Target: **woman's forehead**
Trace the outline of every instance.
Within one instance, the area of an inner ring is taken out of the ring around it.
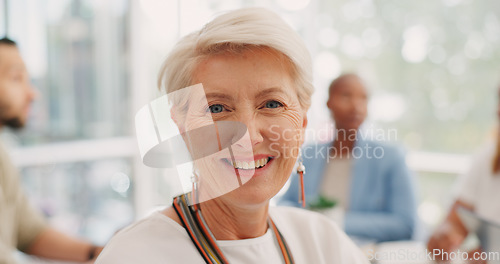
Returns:
[[[287,61],[267,52],[257,51],[247,51],[240,54],[220,54],[208,57],[201,61],[195,69],[193,73],[193,83],[202,83],[206,90],[223,92],[226,91],[238,91],[242,88],[254,90],[258,90],[271,88],[288,89],[292,82],[289,67],[285,66]]]

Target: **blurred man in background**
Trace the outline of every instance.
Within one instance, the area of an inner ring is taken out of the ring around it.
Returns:
[[[91,244],[65,235],[49,227],[39,212],[32,208],[22,190],[18,177],[18,172],[14,167],[0,143],[0,263],[15,263],[13,252],[17,249],[31,255],[57,260],[64,260],[82,262],[94,260],[102,249]],[[21,129],[26,122],[31,102],[37,96],[30,83],[28,73],[15,42],[4,37],[0,42],[0,130],[4,127],[10,127],[14,129]]]
[[[333,80],[329,88],[329,96],[327,105],[335,122],[335,137],[333,141],[326,144],[312,145],[307,146],[302,149],[303,162],[306,169],[304,184],[307,206],[313,209],[325,207],[317,203],[326,204],[325,200],[345,210],[345,216],[342,222],[346,233],[357,240],[381,242],[399,240],[408,240],[412,238],[416,222],[416,211],[415,192],[411,175],[406,165],[403,153],[395,146],[371,140],[366,133],[360,133],[360,127],[367,117],[368,93],[365,85],[356,74],[344,74]],[[297,178],[294,174],[289,188],[279,203],[283,205],[298,205]]]

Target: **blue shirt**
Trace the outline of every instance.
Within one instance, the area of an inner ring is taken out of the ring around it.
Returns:
[[[344,219],[345,231],[348,235],[376,241],[378,242],[411,239],[416,225],[416,202],[414,186],[412,177],[406,165],[403,152],[396,147],[374,141],[358,140],[352,152],[353,164],[349,200],[349,206]],[[302,156],[306,172],[304,179],[306,203],[317,200],[320,193],[325,166],[328,160],[332,143],[312,145],[304,146]],[[294,173],[288,190],[278,202],[279,205],[300,206],[298,202],[298,176]]]

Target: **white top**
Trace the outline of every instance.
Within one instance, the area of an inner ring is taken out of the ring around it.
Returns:
[[[343,208],[348,208],[349,203],[352,161],[348,158],[337,158],[333,157],[328,160],[324,174],[322,183],[321,188],[321,194],[327,198],[337,201],[337,205],[341,206]]]
[[[203,259],[191,240],[184,228],[173,220],[158,212],[124,229],[112,238],[98,258],[96,263],[118,263],[122,264],[133,263],[163,264],[168,263],[205,263]],[[340,263],[356,264],[360,263],[369,264],[368,259],[364,255],[343,232],[331,221],[320,214],[292,207],[271,207],[270,212],[272,219],[284,237],[296,263],[315,264],[327,263],[331,264]],[[258,238],[239,240],[217,241],[223,253],[231,264],[238,263],[284,263],[281,252],[274,237],[274,233],[268,230],[266,234]]]
[[[474,158],[472,165],[466,174],[462,175],[457,185],[456,194],[458,199],[473,206],[476,213],[489,220],[495,222],[500,223],[500,175],[492,173],[492,163],[495,152],[495,148],[494,144],[490,144]]]

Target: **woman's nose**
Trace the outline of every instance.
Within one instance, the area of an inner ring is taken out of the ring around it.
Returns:
[[[261,132],[262,126],[258,120],[256,120],[255,116],[251,115],[244,115],[239,121],[246,125],[246,129],[247,129],[251,146],[254,146],[262,142],[263,142],[263,137]]]
[[[258,124],[255,124],[255,122],[252,122],[251,126],[248,127],[248,129],[252,146],[254,146],[262,142],[263,142],[263,137],[259,128]]]

